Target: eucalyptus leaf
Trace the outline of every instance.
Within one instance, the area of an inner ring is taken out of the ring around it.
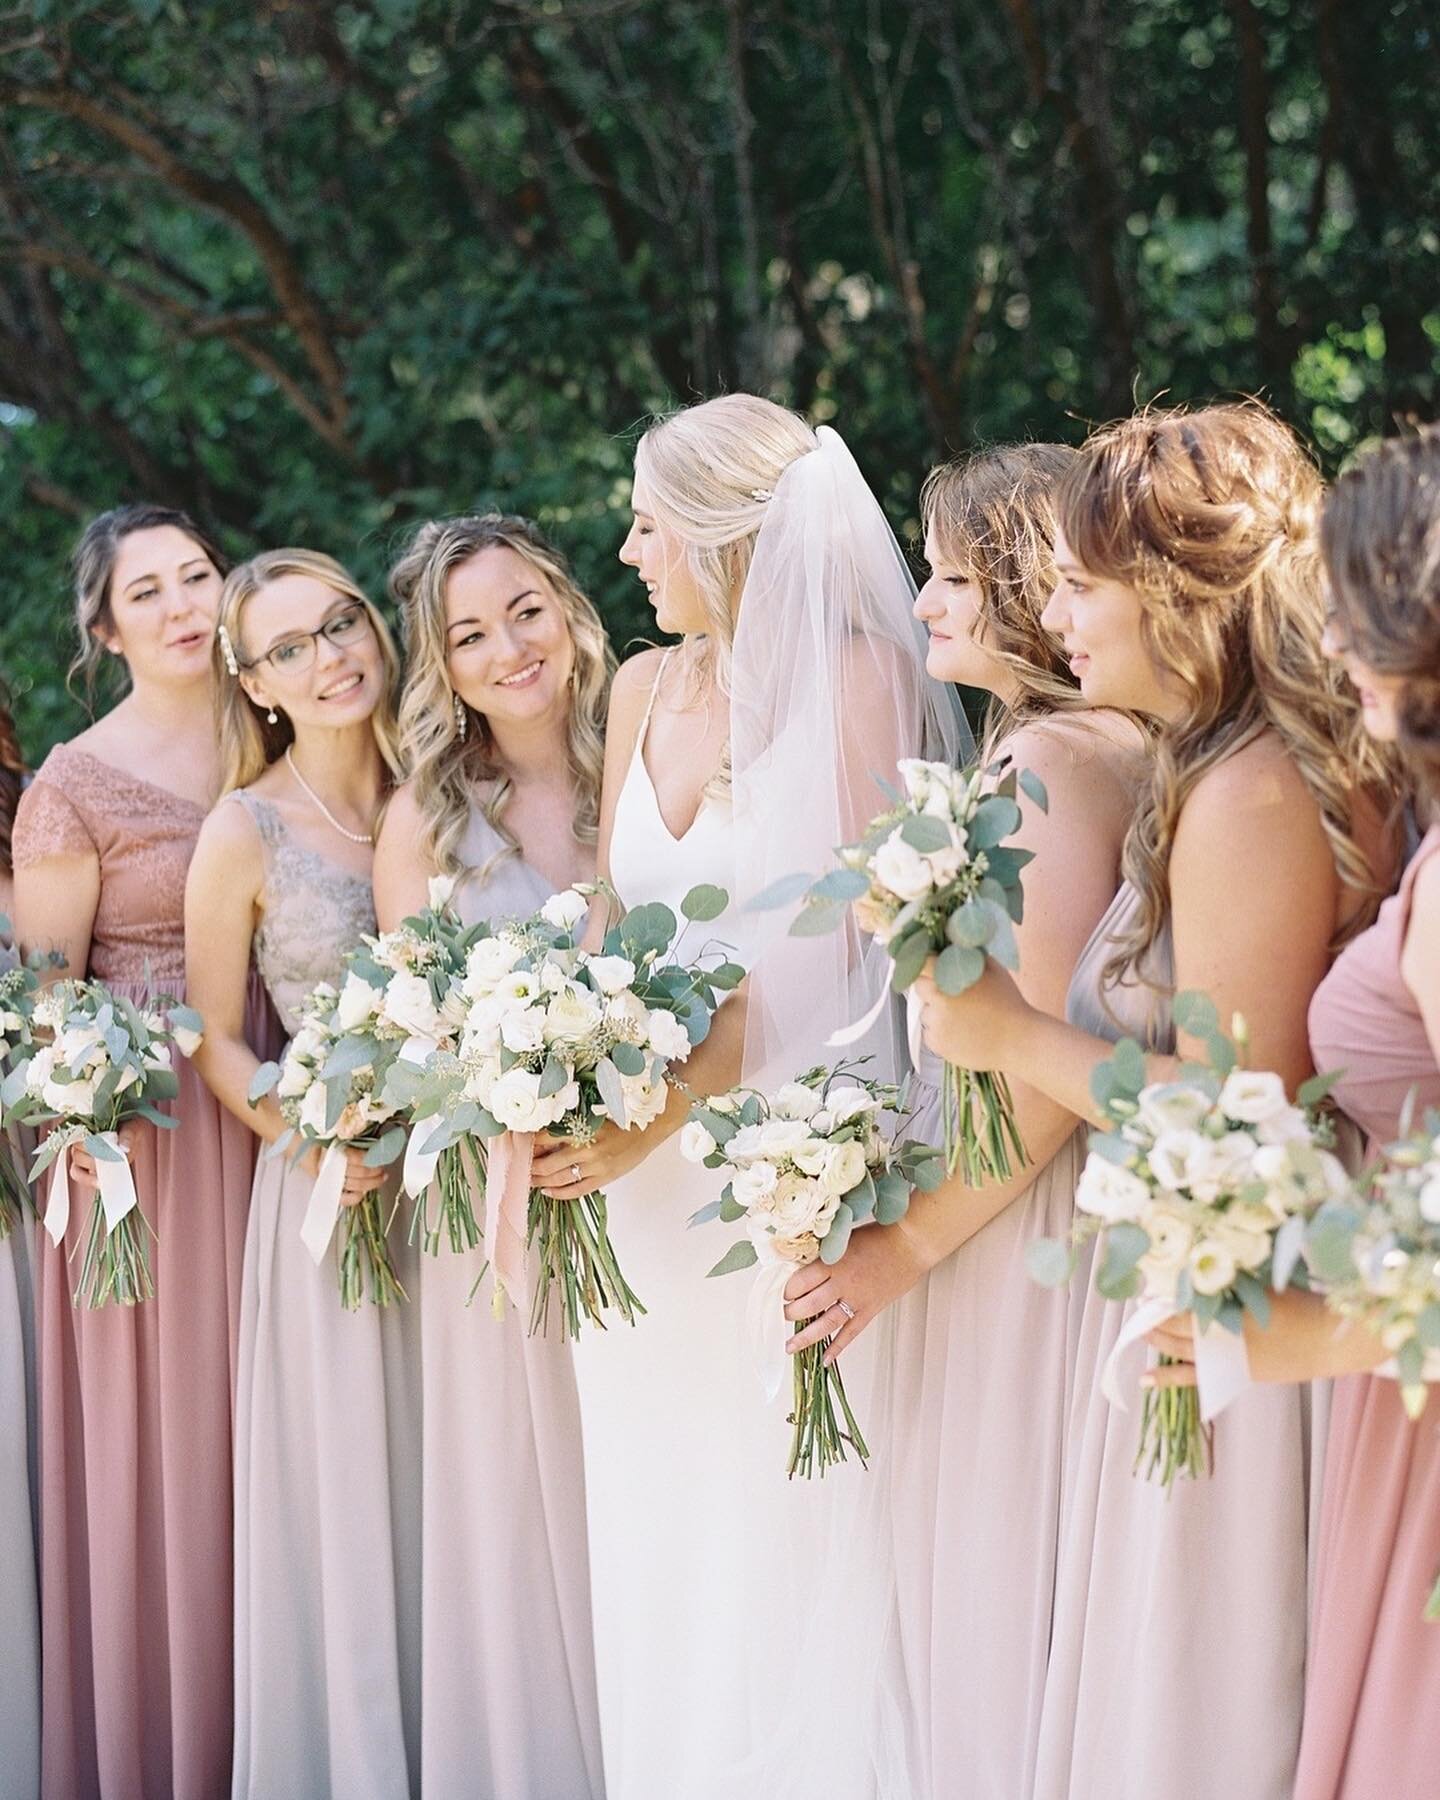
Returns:
[[[814,879],[810,874],[797,872],[781,877],[744,903],[742,911],[753,912],[775,910],[792,905],[803,897],[811,887]]]
[[[366,1151],[363,1160],[365,1166],[371,1168],[386,1167],[404,1153],[407,1134],[403,1125],[396,1125],[387,1129]]]
[[[849,1206],[842,1200],[838,1207],[829,1231],[820,1244],[820,1258],[827,1266],[832,1265],[843,1256],[850,1240],[854,1224],[854,1216]]]
[[[916,814],[907,817],[900,826],[900,834],[903,841],[911,848],[922,854],[931,853],[950,848],[952,841],[950,828],[945,822],[924,814]]]
[[[810,899],[819,901],[850,902],[863,896],[869,891],[870,883],[868,876],[858,869],[840,868],[832,871],[815,883],[810,890]]]
[[[594,1071],[597,1088],[610,1116],[616,1125],[622,1129],[626,1127],[628,1116],[625,1105],[623,1089],[620,1073],[615,1063],[608,1057],[604,1057],[596,1065]]]
[[[922,930],[910,933],[897,948],[892,947],[893,964],[891,987],[896,992],[902,992],[917,979],[932,952],[932,944],[928,933]]]
[[[682,900],[680,910],[684,917],[693,922],[707,922],[722,916],[729,904],[729,894],[722,888],[713,884],[699,884],[689,890]]]
[[[985,967],[985,953],[978,948],[964,948],[952,943],[942,951],[937,959],[935,971],[936,986],[946,995],[955,996],[964,992],[980,979]]]
[[[1028,768],[1019,772],[1018,779],[1019,787],[1040,811],[1048,814],[1048,793],[1042,780]]]
[[[1074,1272],[1075,1261],[1073,1249],[1067,1240],[1056,1238],[1039,1238],[1028,1242],[1025,1251],[1025,1262],[1030,1276],[1040,1284],[1049,1287],[1061,1287],[1070,1280]]]
[[[754,1266],[758,1261],[758,1254],[754,1246],[746,1239],[736,1240],[717,1264],[708,1271],[708,1276],[713,1277],[741,1271]]]

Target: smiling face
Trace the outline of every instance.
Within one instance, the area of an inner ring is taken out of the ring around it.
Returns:
[[[1057,530],[1055,542],[1056,586],[1041,617],[1044,627],[1061,639],[1071,670],[1090,706],[1122,709],[1170,721],[1185,714],[1185,692],[1175,676],[1155,665],[1142,631],[1144,603],[1136,590],[1116,580],[1094,574],[1079,563],[1062,532]]]
[[[451,569],[445,584],[446,664],[451,686],[469,709],[495,723],[532,721],[549,717],[568,705],[568,688],[575,661],[574,645],[563,606],[546,576],[515,549],[499,544],[487,547]]]
[[[986,643],[981,590],[971,571],[957,562],[938,541],[933,525],[926,538],[924,554],[932,573],[919,592],[914,607],[915,616],[924,623],[930,636],[925,669],[933,678],[943,681],[961,683],[993,692],[1013,686],[1014,679]]]
[[[239,654],[245,668],[241,678],[247,694],[262,710],[274,706],[285,713],[297,734],[306,727],[340,729],[369,719],[384,692],[385,670],[381,646],[364,605],[313,576],[293,573],[278,576],[255,591],[241,614]],[[323,625],[328,627],[328,635],[309,637]]]
[[[676,533],[659,522],[652,511],[653,503],[643,476],[636,474],[632,491],[632,526],[618,554],[621,561],[634,569],[646,587],[660,630],[675,634],[700,633],[709,629],[703,600],[688,563],[683,542]]]
[[[105,619],[95,627],[95,635],[105,647],[123,657],[135,683],[181,684],[208,678],[222,579],[205,550],[183,531],[169,524],[129,532],[117,545]]]

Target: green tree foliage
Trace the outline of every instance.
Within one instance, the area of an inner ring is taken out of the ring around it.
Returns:
[[[1263,391],[1307,432],[1327,463],[1407,415],[1433,416],[1440,322],[1435,280],[1440,142],[1432,127],[1440,42],[1424,0],[1078,0],[373,0],[352,4],[38,0],[0,19],[0,493],[9,522],[0,647],[32,756],[79,720],[62,687],[67,621],[63,561],[80,519],[122,498],[161,498],[193,509],[238,553],[285,541],[331,549],[376,584],[403,529],[433,512],[488,504],[532,512],[572,555],[623,646],[647,627],[642,595],[616,563],[634,429],[652,411],[726,388],[755,388],[842,426],[899,528],[912,527],[918,479],[939,455],[1006,435],[1068,436],[1149,397]]]

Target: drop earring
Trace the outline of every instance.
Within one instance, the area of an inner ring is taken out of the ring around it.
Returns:
[[[468,716],[467,711],[459,695],[456,693],[452,695],[454,720],[456,735],[462,743],[466,738],[468,731]]]
[[[266,721],[269,725],[273,726],[278,723],[278,716],[275,708],[273,702],[266,715]]]

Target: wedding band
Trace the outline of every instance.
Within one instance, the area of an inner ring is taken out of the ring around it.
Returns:
[[[837,1307],[844,1315],[847,1321],[853,1321],[855,1314],[854,1310],[846,1300],[840,1299],[835,1303]]]
[[[570,1173],[572,1181],[579,1181],[581,1177],[581,1166],[577,1163],[570,1164]]]

